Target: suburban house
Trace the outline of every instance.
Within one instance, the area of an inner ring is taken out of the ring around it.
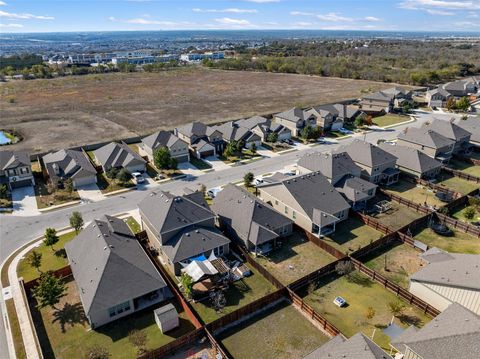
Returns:
[[[6,184],[10,190],[21,187],[35,185],[34,177],[32,173],[30,157],[29,153],[22,151],[2,151],[0,154],[0,184]]]
[[[362,333],[358,333],[347,339],[341,334],[337,335],[321,346],[302,358],[305,359],[389,359],[393,358],[389,355],[374,342],[372,340]]]
[[[95,160],[102,166],[104,172],[108,172],[111,168],[125,168],[129,173],[138,172],[144,172],[146,167],[146,161],[136,152],[125,143],[123,142],[120,143],[112,142],[94,151]]]
[[[148,157],[150,161],[153,161],[153,154],[156,149],[163,147],[168,149],[171,157],[176,159],[178,163],[184,162],[188,162],[190,158],[189,151],[188,143],[179,139],[179,138],[172,133],[168,131],[159,131],[155,133],[142,139],[141,145],[139,147]]]
[[[362,97],[360,102],[362,111],[371,114],[388,113],[395,109],[399,109],[403,106],[405,102],[413,103],[412,96],[412,92],[399,87],[394,87],[388,89],[368,94]]]
[[[233,141],[242,142],[245,148],[250,149],[253,145],[257,148],[261,146],[262,140],[261,136],[253,132],[249,129],[245,127],[240,126],[234,122],[230,121],[218,126],[214,126],[214,130],[215,129],[222,133],[222,137],[225,142],[229,143]]]
[[[457,98],[465,97],[471,94],[475,94],[480,87],[476,81],[472,78],[468,79],[465,79],[446,83],[440,86],[444,90],[453,96]]]
[[[262,142],[268,142],[268,137],[271,133],[275,133],[277,136],[277,140],[280,141],[286,140],[291,138],[292,132],[286,127],[282,125],[275,123],[270,119],[265,118],[260,116],[253,116],[253,117],[236,121],[236,124],[241,127],[247,128],[260,137]]]
[[[367,201],[375,196],[377,185],[374,184],[361,178],[361,168],[357,166],[347,152],[333,153],[324,152],[326,153],[315,152],[306,154],[300,158],[297,164],[298,174],[305,174],[318,171],[328,179],[338,192],[342,193],[347,200],[354,209],[359,209],[364,207]]]
[[[338,110],[331,105],[321,105],[313,107],[306,112],[306,116],[314,115],[317,119],[317,126],[321,127],[325,131],[335,131],[343,127],[343,119],[338,116]]]
[[[338,193],[326,178],[319,172],[313,172],[309,174],[292,177],[282,178],[277,182],[272,181],[264,184],[257,187],[259,191],[259,197],[265,202],[272,205],[277,211],[292,219],[301,228],[318,236],[335,232],[336,224],[348,218],[350,206],[340,193]]]
[[[433,108],[434,107],[438,108],[442,108],[446,107],[447,101],[451,98],[453,97],[450,93],[442,88],[437,88],[426,91],[426,99],[429,107]]]
[[[71,241],[65,244],[65,248],[68,259],[78,290],[85,314],[92,328],[97,328],[103,325],[166,300],[171,297],[171,293],[162,277],[148,257],[126,223],[122,220],[111,216],[106,216],[100,220],[94,220]]]
[[[392,96],[393,100],[393,108],[396,109],[401,109],[405,103],[408,103],[412,105],[414,104],[412,91],[406,90],[405,88],[401,87],[394,87],[387,89],[382,91],[382,92],[391,96]]]
[[[461,305],[475,313],[480,315],[480,255],[471,254],[448,253],[433,247],[423,254],[422,258],[427,264],[410,277],[409,291],[441,311],[445,310],[449,305],[455,302]]]
[[[399,170],[405,173],[421,179],[434,179],[440,172],[442,167],[442,163],[429,156],[417,149],[399,145],[393,145],[384,143],[380,143],[378,146],[383,150],[389,153],[397,158],[396,165]]]
[[[404,359],[451,359],[456,358],[461,359],[477,359],[480,351],[480,316],[459,305],[455,303],[452,304],[435,318],[420,329],[411,326],[401,334],[393,339],[389,344],[402,354]]]
[[[232,184],[227,184],[224,189],[217,194],[213,201],[211,208],[217,214],[220,225],[220,227],[226,230],[230,237],[238,241],[249,250],[255,253],[265,254],[272,250],[276,245],[277,240],[290,235],[292,232],[292,227],[293,221],[262,201],[258,198],[244,189]]]
[[[473,117],[469,117],[465,120],[460,119],[455,121],[456,125],[471,133],[470,141],[470,145],[474,146],[475,147],[480,148],[480,122],[477,118]]]
[[[362,169],[361,177],[373,183],[378,184],[390,185],[398,182],[399,176],[399,171],[396,167],[396,157],[376,146],[368,142],[356,139],[349,144],[341,147],[335,153],[347,152],[356,165]]]
[[[274,115],[274,122],[278,124],[282,125],[290,130],[293,136],[300,136],[302,131],[306,126],[317,127],[317,115],[309,112],[297,107],[291,109]]]
[[[44,166],[49,178],[52,183],[61,184],[67,179],[71,179],[73,184],[74,188],[85,185],[93,184],[97,183],[97,171],[83,151],[71,150],[67,149],[48,154],[42,157],[42,159]]]
[[[177,137],[189,144],[191,150],[197,158],[203,158],[220,154],[223,152],[225,145],[221,132],[200,122],[194,122],[183,126],[175,128],[174,133]]]
[[[138,204],[140,212],[142,229],[146,230],[149,239],[150,245],[157,249],[162,260],[174,275],[181,275],[181,269],[187,266],[193,260],[201,261],[228,253],[230,240],[223,235],[215,226],[216,217],[204,200],[202,192],[194,192],[188,195],[176,196],[168,192],[153,192]]]
[[[426,129],[432,130],[441,135],[455,142],[453,153],[459,153],[468,152],[470,149],[470,141],[471,133],[451,121],[448,121],[439,119],[435,119],[431,124],[423,126]]]
[[[455,144],[456,142],[434,131],[423,128],[407,128],[404,132],[400,133],[397,138],[397,145],[405,146],[419,150],[431,157],[443,163],[448,163],[452,155]]]

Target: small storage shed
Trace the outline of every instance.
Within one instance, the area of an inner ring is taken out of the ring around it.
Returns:
[[[155,320],[162,333],[169,331],[178,327],[179,325],[179,320],[177,311],[173,304],[170,303],[166,305],[159,308],[154,311]]]

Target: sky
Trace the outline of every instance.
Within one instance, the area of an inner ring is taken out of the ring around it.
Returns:
[[[288,29],[359,30],[420,31],[480,31],[480,0],[175,0],[0,0],[0,32],[116,31],[141,30],[195,30],[232,29],[237,30]]]

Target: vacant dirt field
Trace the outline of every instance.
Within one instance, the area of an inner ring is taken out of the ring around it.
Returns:
[[[23,134],[25,140],[11,147],[18,149],[25,149],[38,152],[146,134],[159,129],[167,129],[196,120],[207,122],[217,122],[249,116],[283,111],[295,105],[306,106],[359,97],[363,91],[373,91],[393,86],[391,84],[349,79],[327,78],[299,75],[211,70],[200,68],[190,68],[158,73],[118,73],[59,78],[47,80],[19,81],[0,84],[0,128],[16,129]]]

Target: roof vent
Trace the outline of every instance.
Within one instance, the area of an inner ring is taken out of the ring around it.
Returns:
[[[188,233],[186,233],[185,236],[188,237],[191,235]]]
[[[108,247],[106,246],[102,249],[107,250]]]
[[[113,245],[109,245],[110,248],[114,248],[114,246]]]
[[[170,201],[167,199],[164,201],[167,203]]]
[[[100,238],[101,236],[101,234],[99,234],[98,233],[97,238]]]
[[[195,229],[195,233],[199,233],[199,232],[198,228],[196,231]]]
[[[92,227],[95,228],[96,226],[94,223]]]

